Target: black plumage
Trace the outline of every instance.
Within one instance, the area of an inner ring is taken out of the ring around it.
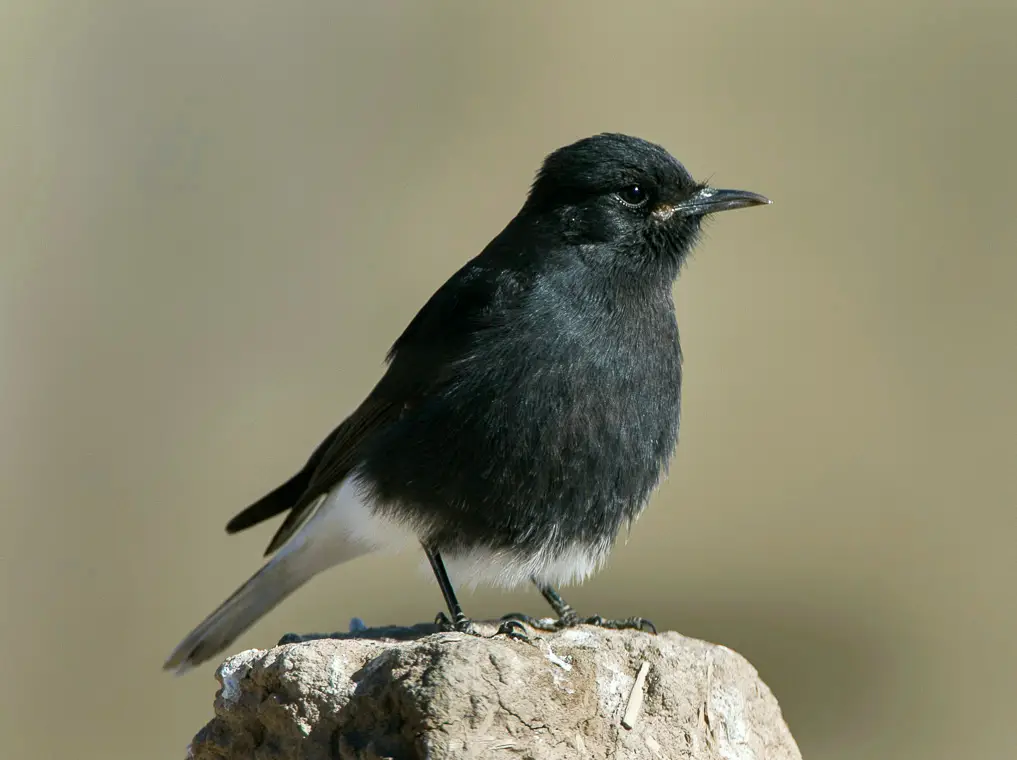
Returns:
[[[177,648],[166,667],[188,667],[216,653],[287,594],[324,567],[384,546],[386,525],[404,526],[426,549],[458,629],[471,629],[444,574],[444,562],[468,559],[467,570],[506,585],[533,579],[567,625],[580,620],[552,589],[555,584],[583,579],[603,562],[621,526],[639,515],[665,470],[678,438],[682,358],[671,287],[707,213],[769,202],[751,192],[715,190],[697,182],[664,148],[630,136],[604,133],[562,148],[547,157],[520,212],[490,244],[438,289],[391,347],[385,374],[360,407],[321,444],[298,474],[232,519],[226,529],[233,533],[290,510],[265,553],[280,552]]]

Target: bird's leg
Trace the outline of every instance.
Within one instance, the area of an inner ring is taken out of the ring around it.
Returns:
[[[598,615],[584,618],[580,617],[570,605],[549,585],[541,583],[534,578],[534,583],[558,616],[558,620],[539,619],[519,613],[512,613],[503,617],[505,621],[513,620],[523,622],[536,629],[550,632],[585,624],[616,630],[628,629],[643,630],[656,633],[656,629],[652,622],[644,618],[638,617],[617,620],[605,619]]]
[[[465,616],[457,599],[440,554],[437,550],[425,546],[424,548],[452,619],[451,620],[442,612],[437,615],[436,622],[439,626],[455,631],[468,634],[476,635],[477,633],[471,621]]]
[[[439,612],[434,622],[442,629],[477,636],[481,635],[477,630],[470,619],[466,617],[457,599],[440,554],[437,550],[425,545],[424,548],[452,619],[448,618],[444,612]],[[504,620],[495,635],[503,634],[512,638],[527,639],[518,620]]]

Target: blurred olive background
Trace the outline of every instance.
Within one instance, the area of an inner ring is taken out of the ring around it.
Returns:
[[[214,662],[179,680],[159,669],[178,640],[256,568],[273,525],[228,539],[222,528],[233,513],[288,476],[380,377],[384,352],[429,294],[513,216],[544,153],[599,130],[626,131],[666,144],[697,176],[770,195],[774,206],[717,217],[675,290],[687,362],[682,440],[672,474],[605,572],[567,597],[588,613],[649,615],[662,627],[723,643],[747,655],[774,690],[806,758],[1015,758],[1016,593],[1017,233],[1017,4],[901,1],[892,4],[527,2],[57,2],[8,0],[0,5],[0,459],[2,598],[0,729],[3,757],[176,758],[212,712]],[[342,629],[353,614],[375,623],[428,620],[443,606],[418,557],[368,558],[321,576],[250,631],[234,649],[271,645],[284,631]],[[465,595],[474,616],[546,609],[529,590]]]

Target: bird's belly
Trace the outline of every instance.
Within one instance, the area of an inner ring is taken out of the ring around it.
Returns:
[[[383,502],[372,496],[370,487],[359,472],[354,473],[324,497],[305,528],[299,532],[283,551],[298,549],[314,555],[313,561],[323,569],[346,559],[375,551],[398,553],[423,543],[433,543],[433,525],[425,517],[426,507]],[[574,541],[564,547],[537,539],[514,545],[497,545],[481,540],[472,542],[437,543],[454,585],[511,588],[536,580],[554,586],[578,583],[597,571],[607,559],[611,541]],[[549,525],[542,533],[549,539],[554,531]]]
[[[579,583],[600,569],[606,561],[611,545],[610,541],[591,544],[574,542],[563,549],[548,545],[529,551],[512,548],[499,549],[482,545],[456,549],[443,555],[453,585],[470,587],[491,586],[508,589],[528,584],[532,581],[556,587]]]

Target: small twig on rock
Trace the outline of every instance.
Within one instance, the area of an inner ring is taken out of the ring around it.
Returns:
[[[649,663],[644,661],[641,666],[636,677],[635,682],[630,693],[625,711],[620,724],[626,729],[630,730],[634,727],[643,703],[644,695],[644,687],[645,681],[649,668]]]

